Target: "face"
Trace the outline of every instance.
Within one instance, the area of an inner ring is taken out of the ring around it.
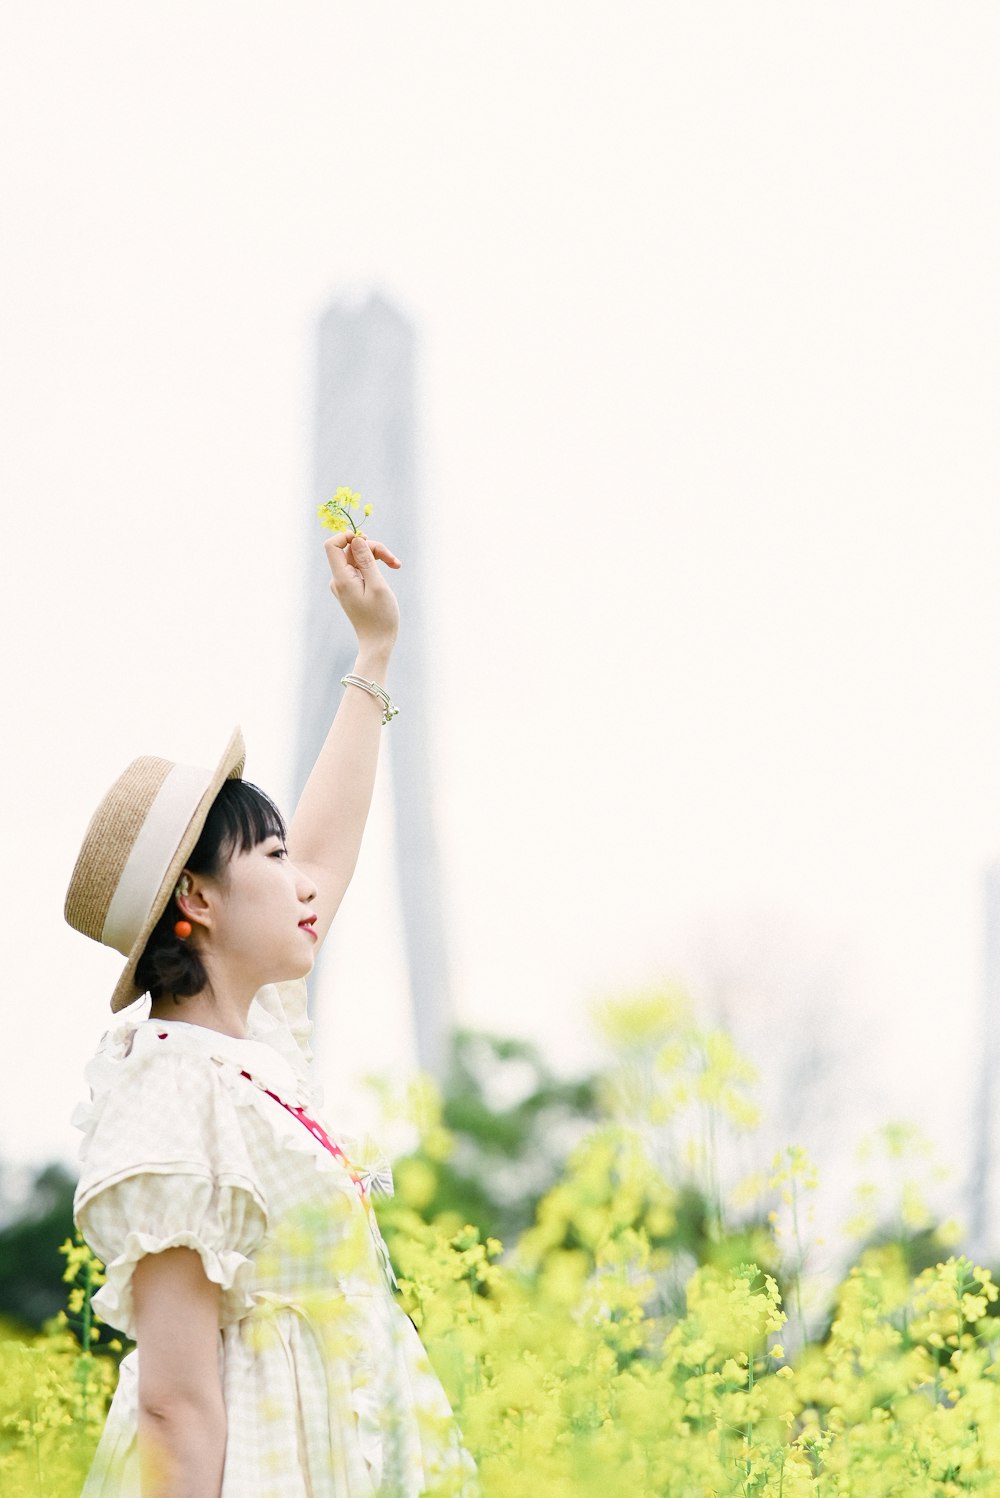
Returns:
[[[260,985],[306,976],[313,967],[317,942],[314,931],[316,886],[289,859],[282,838],[272,835],[250,850],[233,854],[219,878],[200,880],[205,907],[205,949],[212,966],[220,965],[237,981],[250,983],[255,991]]]

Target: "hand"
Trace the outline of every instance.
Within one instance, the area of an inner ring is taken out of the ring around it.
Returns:
[[[378,560],[397,570],[402,564],[384,544],[347,532],[338,532],[324,543],[332,575],[330,586],[355,630],[359,644],[388,650],[395,641],[399,624],[399,611],[396,597],[378,566]]]

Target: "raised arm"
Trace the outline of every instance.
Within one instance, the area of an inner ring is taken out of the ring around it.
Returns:
[[[289,856],[316,884],[317,935],[323,940],[354,873],[373,792],[381,732],[382,703],[360,688],[348,685],[318,758],[309,776],[289,828]],[[400,623],[397,599],[377,563],[398,569],[400,562],[383,544],[340,532],[324,543],[332,573],[331,588],[355,630],[359,646],[352,673],[385,687],[389,661]]]

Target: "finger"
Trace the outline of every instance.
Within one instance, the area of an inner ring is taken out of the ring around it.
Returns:
[[[324,547],[332,574],[336,577],[343,577],[349,571],[354,570],[354,560],[350,547],[351,535],[339,533],[324,542]]]
[[[332,586],[342,584],[357,576],[358,570],[356,560],[348,545],[351,537],[338,535],[323,543],[332,575]]]
[[[400,559],[395,556],[385,544],[377,541],[369,541],[369,545],[374,556],[391,567],[398,568],[402,565]]]

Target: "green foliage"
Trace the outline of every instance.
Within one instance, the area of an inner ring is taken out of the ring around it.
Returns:
[[[451,1064],[444,1096],[442,1121],[456,1143],[448,1163],[452,1211],[479,1226],[482,1233],[512,1240],[532,1221],[538,1201],[556,1180],[570,1143],[597,1114],[596,1078],[564,1080],[556,1077],[529,1041],[459,1030],[454,1039]],[[463,1209],[458,1193],[480,1191],[485,1209],[482,1217]]]
[[[419,1104],[412,1095],[402,1105],[383,1092],[383,1109],[405,1113],[422,1123],[417,1149],[393,1163],[397,1189],[402,1199],[429,1220],[475,1225],[483,1236],[513,1241],[533,1220],[539,1200],[555,1182],[571,1146],[598,1115],[598,1079],[589,1077],[566,1080],[555,1076],[531,1041],[461,1030],[453,1038],[449,1070],[441,1099],[422,1092]],[[433,1128],[421,1109],[434,1114]]]

